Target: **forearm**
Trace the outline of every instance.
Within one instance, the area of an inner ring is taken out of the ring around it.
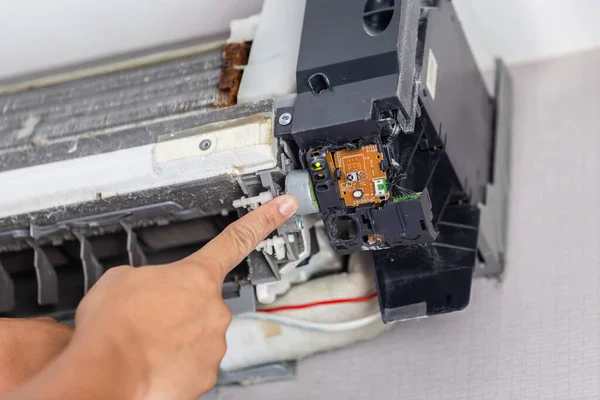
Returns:
[[[123,353],[121,349],[107,341],[97,338],[92,342],[93,338],[75,338],[67,347],[64,352],[45,368],[35,377],[22,387],[8,396],[5,400],[33,400],[37,399],[52,400],[86,399],[90,400],[101,399],[142,399],[146,391],[146,377],[142,361],[135,358],[135,352]]]
[[[0,398],[22,386],[43,369],[66,348],[72,338],[72,328],[58,323],[49,319],[0,319]]]

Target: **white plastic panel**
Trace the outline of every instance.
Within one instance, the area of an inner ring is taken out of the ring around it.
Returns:
[[[209,178],[225,174],[236,176],[274,167],[276,163],[276,152],[273,145],[271,118],[263,117],[241,125],[211,131],[173,140],[108,153],[7,171],[0,173],[0,187],[2,191],[0,198],[0,218],[60,206],[94,200],[99,196],[106,198],[117,195]],[[200,142],[210,139],[210,147],[206,150],[200,150]]]
[[[229,37],[227,41],[229,43],[237,43],[250,41],[254,40],[258,26],[260,22],[260,14],[257,14],[250,17],[241,19],[232,20],[229,27],[230,31]]]
[[[296,68],[305,7],[305,0],[265,0],[254,39],[248,63],[245,69],[238,95],[238,103],[253,102],[296,92]]]

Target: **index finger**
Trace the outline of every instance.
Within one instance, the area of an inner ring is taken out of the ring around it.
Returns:
[[[276,198],[258,208],[231,224],[214,239],[197,252],[186,258],[185,261],[200,265],[204,268],[214,268],[223,278],[257,247],[259,243],[291,217],[298,210],[298,202],[296,198],[290,195],[284,195]]]

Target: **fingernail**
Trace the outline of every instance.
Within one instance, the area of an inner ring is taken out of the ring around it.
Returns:
[[[279,207],[279,210],[281,214],[285,217],[290,217],[297,211],[298,207],[298,203],[296,199],[292,196],[287,195],[282,201]]]

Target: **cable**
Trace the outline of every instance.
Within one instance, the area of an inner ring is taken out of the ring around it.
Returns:
[[[249,313],[239,314],[236,318],[250,319],[255,320],[270,322],[282,325],[306,330],[310,330],[320,332],[344,332],[361,328],[367,326],[376,321],[381,320],[381,316],[380,313],[375,314],[355,320],[337,323],[318,323],[292,318],[281,316],[277,316],[266,313],[257,312],[253,313]]]
[[[288,310],[293,310],[309,308],[328,305],[365,302],[373,299],[377,297],[377,292],[367,296],[352,298],[347,298],[327,300],[309,303],[294,305],[287,305],[278,307],[262,309],[258,310],[260,312],[270,313]]]

